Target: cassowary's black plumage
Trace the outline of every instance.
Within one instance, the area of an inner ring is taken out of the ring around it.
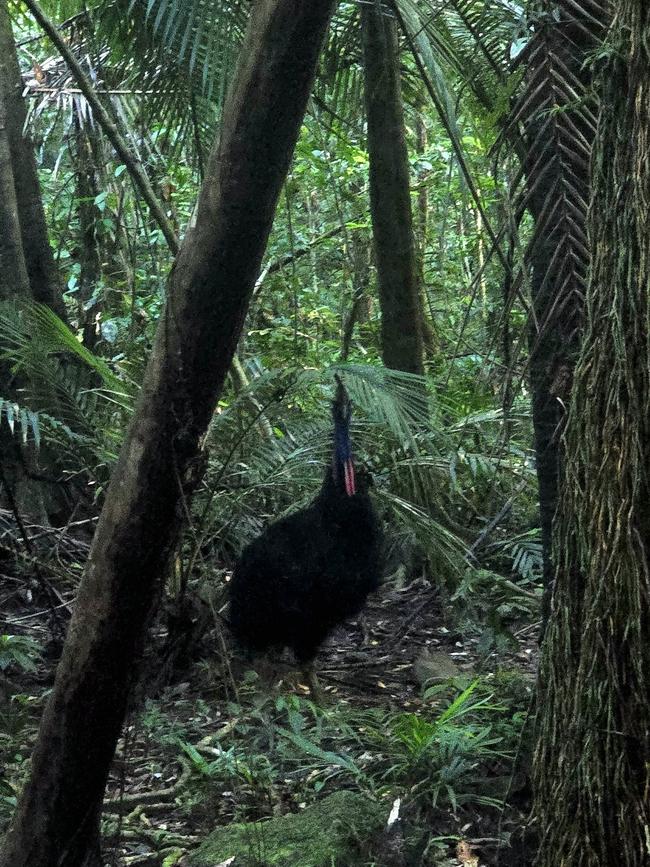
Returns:
[[[289,647],[303,666],[309,663],[328,634],[335,626],[361,610],[369,593],[378,587],[381,575],[382,530],[364,483],[357,487],[352,460],[349,433],[351,406],[343,385],[339,380],[333,405],[334,443],[332,466],[327,470],[320,492],[308,507],[270,525],[243,551],[230,583],[230,624],[236,640],[250,651],[261,652],[273,647]]]

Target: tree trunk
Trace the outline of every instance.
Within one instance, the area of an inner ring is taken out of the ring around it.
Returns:
[[[589,265],[586,218],[589,190],[588,165],[595,132],[594,106],[588,96],[592,77],[588,57],[602,39],[606,17],[599,0],[536,0],[530,4],[530,12],[536,23],[536,33],[521,61],[526,63],[526,88],[520,102],[524,121],[526,192],[521,207],[527,207],[535,219],[535,228],[526,256],[531,271],[532,317],[529,337],[532,404],[547,605],[552,583],[552,525],[558,502],[558,478],[563,459],[561,437],[572,385],[573,370],[580,344],[586,276]]]
[[[80,112],[73,108],[74,137],[76,148],[76,196],[79,227],[79,238],[74,252],[79,263],[79,281],[77,298],[78,320],[82,327],[83,345],[94,352],[99,337],[96,318],[102,309],[102,303],[89,304],[102,278],[102,271],[98,240],[96,229],[98,212],[95,203],[99,190],[93,150],[90,139],[97,132],[89,123],[87,129]]]
[[[438,353],[439,343],[436,335],[433,317],[430,318],[431,305],[425,277],[425,255],[428,236],[429,208],[429,197],[427,180],[425,174],[419,178],[417,198],[416,221],[416,244],[415,248],[418,289],[418,302],[420,309],[420,319],[424,354],[429,358],[434,359]],[[423,156],[426,152],[427,144],[427,129],[421,114],[423,107],[417,106],[416,129],[416,149],[419,156]]]
[[[576,369],[566,432],[565,469],[554,549],[557,566],[552,614],[548,626],[541,667],[537,750],[535,759],[536,811],[542,837],[537,867],[646,867],[650,862],[650,574],[650,346],[648,341],[650,264],[650,6],[642,0],[619,0],[602,78],[600,116],[592,166],[591,246],[593,258],[587,293],[585,337]]]
[[[170,278],[169,292],[135,414],[110,485],[78,596],[53,691],[44,713],[28,780],[0,859],[2,867],[49,867],[81,864],[96,834],[96,817],[126,706],[128,690],[143,644],[146,624],[179,534],[184,498],[189,496],[202,470],[200,447],[234,353],[272,223],[275,206],[286,175],[315,72],[318,53],[336,0],[258,0],[253,10],[234,85],[225,108],[220,139],[211,154],[194,224],[189,230]]]
[[[7,117],[2,82],[0,78],[0,300],[17,299],[26,299],[30,297],[30,290],[22,244],[9,138],[7,132]]]
[[[404,116],[400,86],[399,51],[396,22],[391,13],[376,0],[361,5],[361,12],[370,177],[370,198],[382,320],[382,357],[386,367],[419,374],[423,374],[422,314],[419,297],[418,273],[412,219],[409,166],[404,127]]]
[[[56,269],[49,242],[33,146],[25,130],[26,113],[22,94],[23,86],[8,9],[8,0],[0,0],[0,85],[3,89],[7,121],[7,131],[10,148],[23,251],[32,296],[35,300],[47,305],[65,320],[66,316]]]
[[[22,95],[22,82],[6,0],[0,0],[0,298],[18,301],[35,300],[48,305],[65,321],[66,314],[47,233],[33,146],[23,132],[26,116]],[[61,489],[51,492],[31,475],[37,467],[36,450],[30,445],[25,445],[0,424],[0,458],[4,471],[4,483],[12,492],[0,492],[1,502],[12,501],[21,513],[38,523],[48,523],[48,511],[58,511]],[[0,397],[20,400],[20,384],[5,363],[0,370]],[[48,509],[45,503],[52,500],[56,501],[54,508]]]
[[[0,300],[20,302],[32,298],[23,250],[10,143],[7,133],[7,119],[3,83],[0,77]],[[25,468],[35,464],[32,446],[22,445],[18,432],[12,432],[0,413],[0,463],[2,470],[0,477],[0,505],[17,508],[22,515],[28,515],[33,520],[40,523],[46,516],[42,486],[28,477]],[[0,398],[15,399],[18,391],[16,379],[7,360],[0,360]]]

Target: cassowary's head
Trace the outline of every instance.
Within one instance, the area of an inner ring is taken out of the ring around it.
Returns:
[[[351,447],[349,431],[352,408],[351,402],[339,376],[335,375],[337,386],[336,392],[332,407],[334,426],[333,473],[334,481],[339,488],[344,489],[347,496],[353,496],[356,492],[355,475]]]

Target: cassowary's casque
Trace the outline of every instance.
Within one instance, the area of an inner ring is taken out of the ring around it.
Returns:
[[[361,610],[369,593],[378,587],[381,575],[382,529],[368,493],[366,480],[355,478],[349,434],[351,403],[339,377],[333,406],[334,440],[332,463],[326,472],[320,492],[308,507],[270,525],[242,552],[230,583],[230,624],[236,641],[251,652],[262,652],[272,648],[290,647],[300,665],[307,666],[330,631],[338,624]]]

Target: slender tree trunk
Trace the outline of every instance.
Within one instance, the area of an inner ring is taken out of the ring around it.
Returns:
[[[85,128],[79,113],[74,111],[74,136],[76,148],[76,193],[79,228],[79,237],[75,252],[80,268],[77,302],[79,322],[82,326],[83,344],[92,351],[97,343],[96,315],[102,310],[102,305],[98,303],[90,305],[90,301],[102,276],[102,271],[96,226],[97,222],[97,211],[95,200],[99,191],[90,136],[95,134],[93,130]]]
[[[0,0],[0,87],[3,91],[7,118],[7,132],[10,148],[23,251],[32,297],[36,300],[51,307],[62,318],[66,318],[58,277],[49,242],[33,146],[25,130],[26,113],[22,94],[23,86],[8,9],[8,0]]]
[[[377,0],[361,4],[361,11],[370,176],[370,198],[382,320],[382,358],[387,367],[419,374],[423,373],[422,312],[420,301],[410,193],[410,180],[399,72],[399,51],[396,22],[391,13]]]
[[[583,305],[589,257],[585,218],[589,199],[588,165],[595,131],[594,105],[587,95],[591,82],[591,66],[586,62],[589,54],[601,42],[607,17],[601,0],[534,0],[528,6],[537,31],[525,55],[527,86],[521,101],[526,153],[523,168],[528,182],[524,202],[534,217],[535,229],[527,251],[534,313],[530,329],[530,373],[537,473],[538,477],[547,610],[553,574],[552,551],[552,525],[558,502],[558,480],[563,458],[561,439],[582,330]]]
[[[650,58],[650,5],[643,0],[619,0],[602,78],[600,116],[592,166],[591,246],[593,257],[587,294],[585,337],[576,369],[566,432],[565,469],[554,550],[557,563],[553,604],[541,663],[537,753],[535,758],[536,812],[542,837],[537,867],[646,867],[650,862],[650,354]]]
[[[137,408],[110,485],[78,596],[53,691],[44,713],[28,780],[0,859],[2,867],[57,867],[82,864],[96,833],[98,808],[126,707],[129,686],[144,640],[146,623],[179,534],[184,498],[190,495],[202,468],[200,447],[235,350],[313,80],[318,54],[336,0],[260,0],[254,5],[233,88],[225,108],[220,139],[210,158],[194,224],[189,230],[170,278],[169,292]]]
[[[420,309],[420,318],[424,353],[429,358],[434,358],[438,349],[438,342],[433,319],[429,317],[431,306],[425,276],[425,257],[428,234],[429,210],[429,200],[428,185],[424,177],[420,177],[417,196],[416,224],[416,269],[418,284],[418,301]],[[418,155],[424,155],[427,147],[427,128],[420,113],[422,109],[417,107],[418,114],[416,118],[416,147]]]
[[[10,146],[7,130],[7,116],[1,79],[0,81],[0,300],[17,299],[25,299],[30,297],[30,289],[25,260],[23,252]]]

